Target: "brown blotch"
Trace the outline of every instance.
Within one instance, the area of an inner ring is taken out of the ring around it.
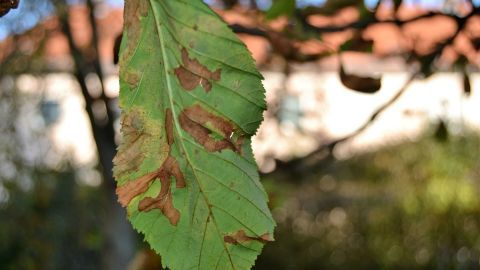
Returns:
[[[149,1],[145,0],[138,0],[136,1],[140,2],[138,12],[141,16],[146,17],[148,15]]]
[[[194,105],[182,111],[179,117],[181,127],[195,139],[199,143],[204,146],[206,150],[211,152],[220,151],[224,149],[229,149],[241,154],[241,150],[243,142],[243,136],[233,140],[232,135],[235,130],[232,124],[224,119],[209,112],[204,109],[199,105]],[[211,125],[212,128],[224,137],[222,140],[217,140],[212,137],[211,138],[212,130],[207,127],[207,123]]]
[[[250,241],[259,241],[263,243],[269,242],[273,241],[273,240],[270,235],[271,234],[266,233],[258,237],[253,237],[247,236],[244,230],[240,230],[233,234],[224,236],[224,242],[232,244],[239,244]]]
[[[229,137],[234,131],[234,127],[233,127],[232,123],[223,118],[212,113],[208,111],[199,105],[197,104],[187,108],[183,111],[191,120],[202,124],[209,123],[225,137]]]
[[[167,157],[158,170],[147,174],[133,181],[131,181],[117,188],[116,192],[119,198],[119,202],[126,208],[133,198],[147,191],[152,181],[159,179],[161,183],[161,190],[156,198],[148,197],[141,200],[138,206],[139,211],[147,212],[157,208],[166,216],[172,225],[176,225],[180,217],[180,212],[174,208],[170,185],[172,175],[176,181],[176,188],[183,188],[187,185],[184,176],[176,159],[171,156],[171,146],[173,143],[173,120],[171,110],[167,109],[165,115],[165,126],[167,141],[169,148]],[[134,143],[128,146],[133,151],[140,153],[139,147],[142,143],[135,144],[141,137],[141,131],[143,124],[136,115],[135,111],[127,115],[123,122],[122,133]],[[116,164],[120,161],[124,162],[128,162],[127,155],[118,154],[116,158]]]
[[[127,47],[122,56],[121,61],[125,61],[130,58],[138,43],[141,31],[140,24],[140,18],[148,15],[148,5],[149,5],[147,0],[131,0],[125,2],[124,17],[124,29],[126,29],[127,35]]]
[[[144,125],[141,113],[136,110],[132,110],[122,116],[122,125],[121,132],[123,136],[123,139],[126,143],[121,144],[113,161],[115,165],[114,172],[114,176],[118,179],[130,172],[138,170],[139,167],[143,161],[144,157],[141,148],[145,141],[150,135],[143,131]]]
[[[217,69],[217,70],[213,72],[199,62],[198,60],[189,58],[187,50],[184,48],[182,48],[181,55],[183,64],[179,67],[175,69],[175,74],[179,80],[180,83],[183,88],[188,91],[194,90],[198,85],[202,86],[206,92],[210,91],[212,87],[212,80],[216,81],[220,80],[221,74],[221,69]]]
[[[125,1],[124,18],[124,26],[127,27],[138,27],[139,19],[148,15],[148,9],[149,5],[148,0],[128,0],[130,1]]]
[[[131,200],[135,197],[147,191],[150,184],[154,179],[158,177],[158,173],[157,171],[145,175],[139,178],[134,181],[131,181],[124,185],[115,189],[119,199],[118,200],[123,207],[127,207]]]
[[[132,88],[136,88],[137,87],[141,77],[138,73],[139,72],[129,71],[127,72],[125,72],[124,78],[125,80]]]
[[[176,180],[176,188],[184,188],[186,184],[183,174],[180,169],[178,163],[174,157],[170,156],[165,160],[160,170],[157,174],[157,178],[161,181],[161,188],[160,192],[156,198],[149,197],[145,198],[139,203],[138,210],[146,212],[150,211],[154,209],[159,209],[169,220],[172,225],[176,225],[178,223],[180,216],[180,212],[174,207],[172,198],[171,189],[170,187],[171,183],[170,177],[174,176]]]

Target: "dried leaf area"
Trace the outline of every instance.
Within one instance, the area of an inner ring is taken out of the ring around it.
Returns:
[[[179,116],[181,127],[188,133],[200,144],[204,146],[207,151],[211,152],[220,151],[225,149],[229,149],[241,154],[241,150],[243,141],[243,137],[234,138],[234,129],[232,124],[225,120],[207,111],[198,105],[195,105],[186,109]],[[216,132],[218,132],[222,138],[217,140],[212,134],[212,130],[208,128],[209,124]]]
[[[213,72],[210,71],[196,60],[188,58],[188,53],[184,47],[181,52],[182,59],[183,65],[175,69],[175,73],[178,78],[180,83],[184,89],[189,91],[195,89],[199,84],[207,92],[211,91],[212,86],[211,80],[216,81],[220,80],[221,74],[220,68]]]
[[[273,241],[273,240],[269,234],[264,234],[258,237],[251,237],[246,235],[245,231],[241,230],[232,235],[228,235],[224,237],[224,241],[227,243],[234,244],[241,244],[250,241],[255,241],[266,242]]]
[[[137,110],[133,110],[129,114],[122,115],[122,132],[124,141],[129,142],[128,144],[122,144],[118,149],[118,153],[114,160],[115,167],[114,170],[114,174],[117,179],[121,178],[128,173],[132,171],[137,171],[144,159],[145,154],[141,150],[142,145],[153,139],[151,138],[159,132],[146,131],[145,120],[145,114]]]
[[[180,213],[173,205],[170,186],[171,182],[170,178],[173,177],[176,181],[176,188],[183,188],[186,186],[184,177],[175,158],[170,155],[170,147],[173,143],[173,127],[171,110],[167,109],[166,113],[165,122],[167,141],[169,147],[168,156],[161,166],[157,171],[147,174],[116,189],[119,197],[119,202],[125,207],[129,204],[132,199],[137,196],[146,192],[152,181],[158,180],[162,183],[160,192],[156,198],[148,197],[140,201],[138,208],[139,211],[150,211],[153,209],[159,209],[169,220],[172,225],[176,225],[180,217]],[[124,124],[124,134],[126,134],[127,142],[131,142],[133,146],[124,151],[125,148],[120,149],[116,161],[117,168],[130,163],[126,160],[125,155],[129,155],[135,163],[135,169],[139,167],[138,162],[140,154],[133,155],[128,151],[138,151],[138,145],[140,141],[141,126],[132,126],[132,123]],[[133,131],[125,131],[125,126],[127,129],[138,128]],[[118,162],[119,159],[124,160],[123,165]],[[132,170],[132,167],[127,167],[126,170]]]
[[[160,179],[162,188],[158,196],[154,198],[150,197],[144,198],[140,203],[138,207],[139,211],[149,211],[153,209],[160,209],[163,214],[167,217],[172,225],[177,225],[180,215],[179,211],[175,209],[173,205],[172,196],[170,188],[170,177],[174,176],[176,180],[176,188],[185,188],[185,181],[176,160],[170,156],[169,156],[158,173],[156,178]]]
[[[144,17],[148,15],[148,2],[143,0],[138,1],[133,1],[127,5],[125,5],[124,12],[124,23],[125,41],[127,49],[125,49],[121,55],[120,62],[123,63],[130,61],[132,55],[135,51],[136,45],[138,43],[140,36],[140,26],[137,22],[139,18]],[[129,77],[133,77],[131,74]]]

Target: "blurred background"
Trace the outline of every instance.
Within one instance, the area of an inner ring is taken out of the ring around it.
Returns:
[[[210,0],[206,2],[222,17],[247,45],[264,77],[268,107],[264,122],[253,141],[253,148],[278,226],[275,233],[276,242],[267,244],[254,269],[480,269],[480,73],[480,0]],[[117,47],[123,25],[123,0],[0,0],[0,81],[0,269],[124,269],[133,270],[161,269],[160,260],[132,229],[116,199],[111,169],[116,147],[120,140],[119,129]]]

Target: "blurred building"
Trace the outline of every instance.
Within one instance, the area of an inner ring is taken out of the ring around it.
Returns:
[[[455,32],[455,22],[444,16],[433,16],[400,27],[392,23],[373,25],[367,28],[361,38],[373,41],[372,53],[345,53],[342,58],[349,72],[367,75],[382,76],[382,89],[376,94],[357,93],[344,87],[338,78],[338,56],[329,56],[310,63],[289,63],[289,74],[285,74],[285,61],[276,56],[274,46],[263,37],[240,34],[264,74],[269,110],[265,115],[266,119],[254,140],[254,150],[262,171],[270,171],[275,167],[274,159],[286,160],[307,154],[319,146],[352,133],[370,118],[371,114],[394,96],[407,80],[411,68],[405,61],[404,54],[415,46],[417,54],[425,54],[440,42]],[[39,51],[48,69],[36,74],[23,74],[12,77],[19,91],[39,94],[47,104],[58,104],[60,115],[52,125],[52,137],[59,151],[73,151],[75,159],[79,164],[91,162],[95,157],[94,145],[84,109],[82,95],[72,74],[73,66],[67,39],[62,32],[57,17],[49,17],[27,32],[17,36],[11,36],[0,42],[0,63],[17,51],[27,55]],[[440,72],[425,80],[418,80],[411,84],[403,96],[361,134],[339,146],[336,153],[338,157],[347,157],[359,151],[364,151],[404,140],[414,140],[433,123],[442,119],[456,132],[461,132],[465,125],[474,128],[480,127],[480,120],[477,116],[480,112],[480,76],[476,73],[471,73],[472,95],[464,96],[461,73]],[[107,95],[115,98],[118,94],[117,68],[113,62],[113,49],[115,40],[121,32],[123,27],[122,10],[99,4],[95,14],[98,26],[99,56],[105,76]],[[468,40],[472,38],[480,38],[480,17],[476,15],[446,50],[436,65],[447,70],[463,55],[474,67],[480,64],[479,52]],[[70,22],[74,39],[79,48],[88,52],[92,36],[92,29],[88,20],[88,9],[82,5],[73,5],[70,10]],[[303,53],[327,53],[337,49],[354,35],[352,29],[324,35],[322,41],[310,40],[295,45]],[[306,18],[316,26],[338,26],[353,22],[358,19],[358,11],[353,8],[347,8],[330,17],[315,15]],[[230,24],[236,23],[249,27],[259,27],[259,20],[245,10],[237,8],[227,11],[218,10],[219,14]],[[429,11],[404,5],[398,12],[398,18],[405,20]],[[280,30],[290,26],[284,17],[267,23],[269,29]],[[93,73],[87,79],[87,88],[94,93],[99,90],[99,79]],[[381,7],[378,16],[381,20],[392,19],[393,15],[390,8]],[[457,11],[460,15],[468,11],[460,7]]]

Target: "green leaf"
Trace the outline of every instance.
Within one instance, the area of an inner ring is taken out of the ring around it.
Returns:
[[[219,17],[200,0],[130,0],[125,3],[125,26],[120,53],[120,106],[122,110],[122,129],[123,140],[114,161],[114,174],[118,185],[117,192],[120,202],[127,210],[129,218],[135,229],[143,233],[153,249],[161,255],[163,265],[173,270],[188,269],[250,269],[265,243],[273,240],[274,221],[267,206],[267,196],[261,184],[251,149],[251,136],[255,133],[263,119],[262,114],[266,107],[262,80],[247,49]]]
[[[367,40],[363,38],[361,34],[354,34],[354,36],[350,39],[343,43],[340,47],[340,51],[344,52],[345,51],[350,51],[365,52],[372,53],[373,51],[373,40]]]
[[[324,4],[319,8],[318,9],[318,14],[327,15],[334,15],[338,13],[341,9],[348,7],[354,6],[358,7],[361,12],[362,10],[365,6],[363,1],[353,0],[326,0]]]
[[[272,4],[272,6],[267,10],[266,14],[266,18],[270,20],[278,17],[284,15],[290,16],[292,15],[295,8],[296,0],[275,0]]]

